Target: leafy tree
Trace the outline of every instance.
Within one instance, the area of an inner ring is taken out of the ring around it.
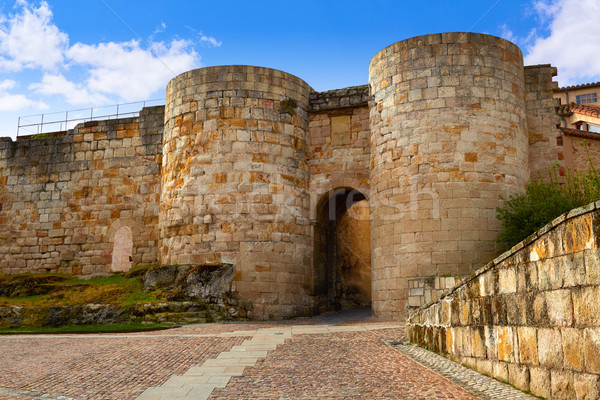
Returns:
[[[524,193],[510,196],[506,199],[500,196],[504,202],[502,206],[497,208],[497,217],[502,223],[503,228],[497,240],[511,246],[518,243],[560,215],[574,208],[583,206],[600,199],[600,177],[589,156],[589,168],[584,171],[567,171],[564,184],[559,182],[557,169],[558,165],[554,166],[550,173],[550,178],[546,181],[540,178],[535,179],[527,184]]]

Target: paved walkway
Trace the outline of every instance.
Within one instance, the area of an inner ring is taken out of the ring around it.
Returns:
[[[445,399],[477,400],[486,398],[482,391],[477,397],[467,391],[468,387],[453,382],[390,345],[404,336],[402,324],[372,320],[364,312],[335,314],[313,319],[277,322],[193,325],[171,330],[136,334],[0,336],[0,400],[13,399],[87,400],[124,399],[154,400],[201,399]],[[510,399],[510,395],[498,388],[503,398]]]

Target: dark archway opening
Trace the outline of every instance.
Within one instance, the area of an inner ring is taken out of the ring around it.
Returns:
[[[322,198],[317,207],[317,219],[314,232],[315,297],[318,308],[317,312],[363,308],[371,306],[370,224],[368,200],[361,192],[348,188],[341,188],[327,194]]]

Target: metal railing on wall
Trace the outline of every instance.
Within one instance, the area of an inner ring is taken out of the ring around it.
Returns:
[[[17,137],[22,136],[36,135],[46,133],[66,131],[73,128],[80,123],[97,120],[114,119],[139,116],[141,109],[148,106],[164,105],[164,99],[156,99],[129,103],[81,109],[50,113],[22,116],[18,120]]]

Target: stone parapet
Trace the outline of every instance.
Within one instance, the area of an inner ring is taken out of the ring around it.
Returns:
[[[597,357],[600,352],[600,236],[600,202],[566,213],[467,278],[439,299],[420,308],[409,316],[406,329],[410,340],[465,364],[481,372],[510,383],[518,388],[549,399],[595,399],[600,397],[600,364]]]
[[[371,98],[368,85],[361,85],[347,88],[320,92],[312,92],[310,96],[309,111],[314,112],[343,108],[367,106],[368,102]]]

